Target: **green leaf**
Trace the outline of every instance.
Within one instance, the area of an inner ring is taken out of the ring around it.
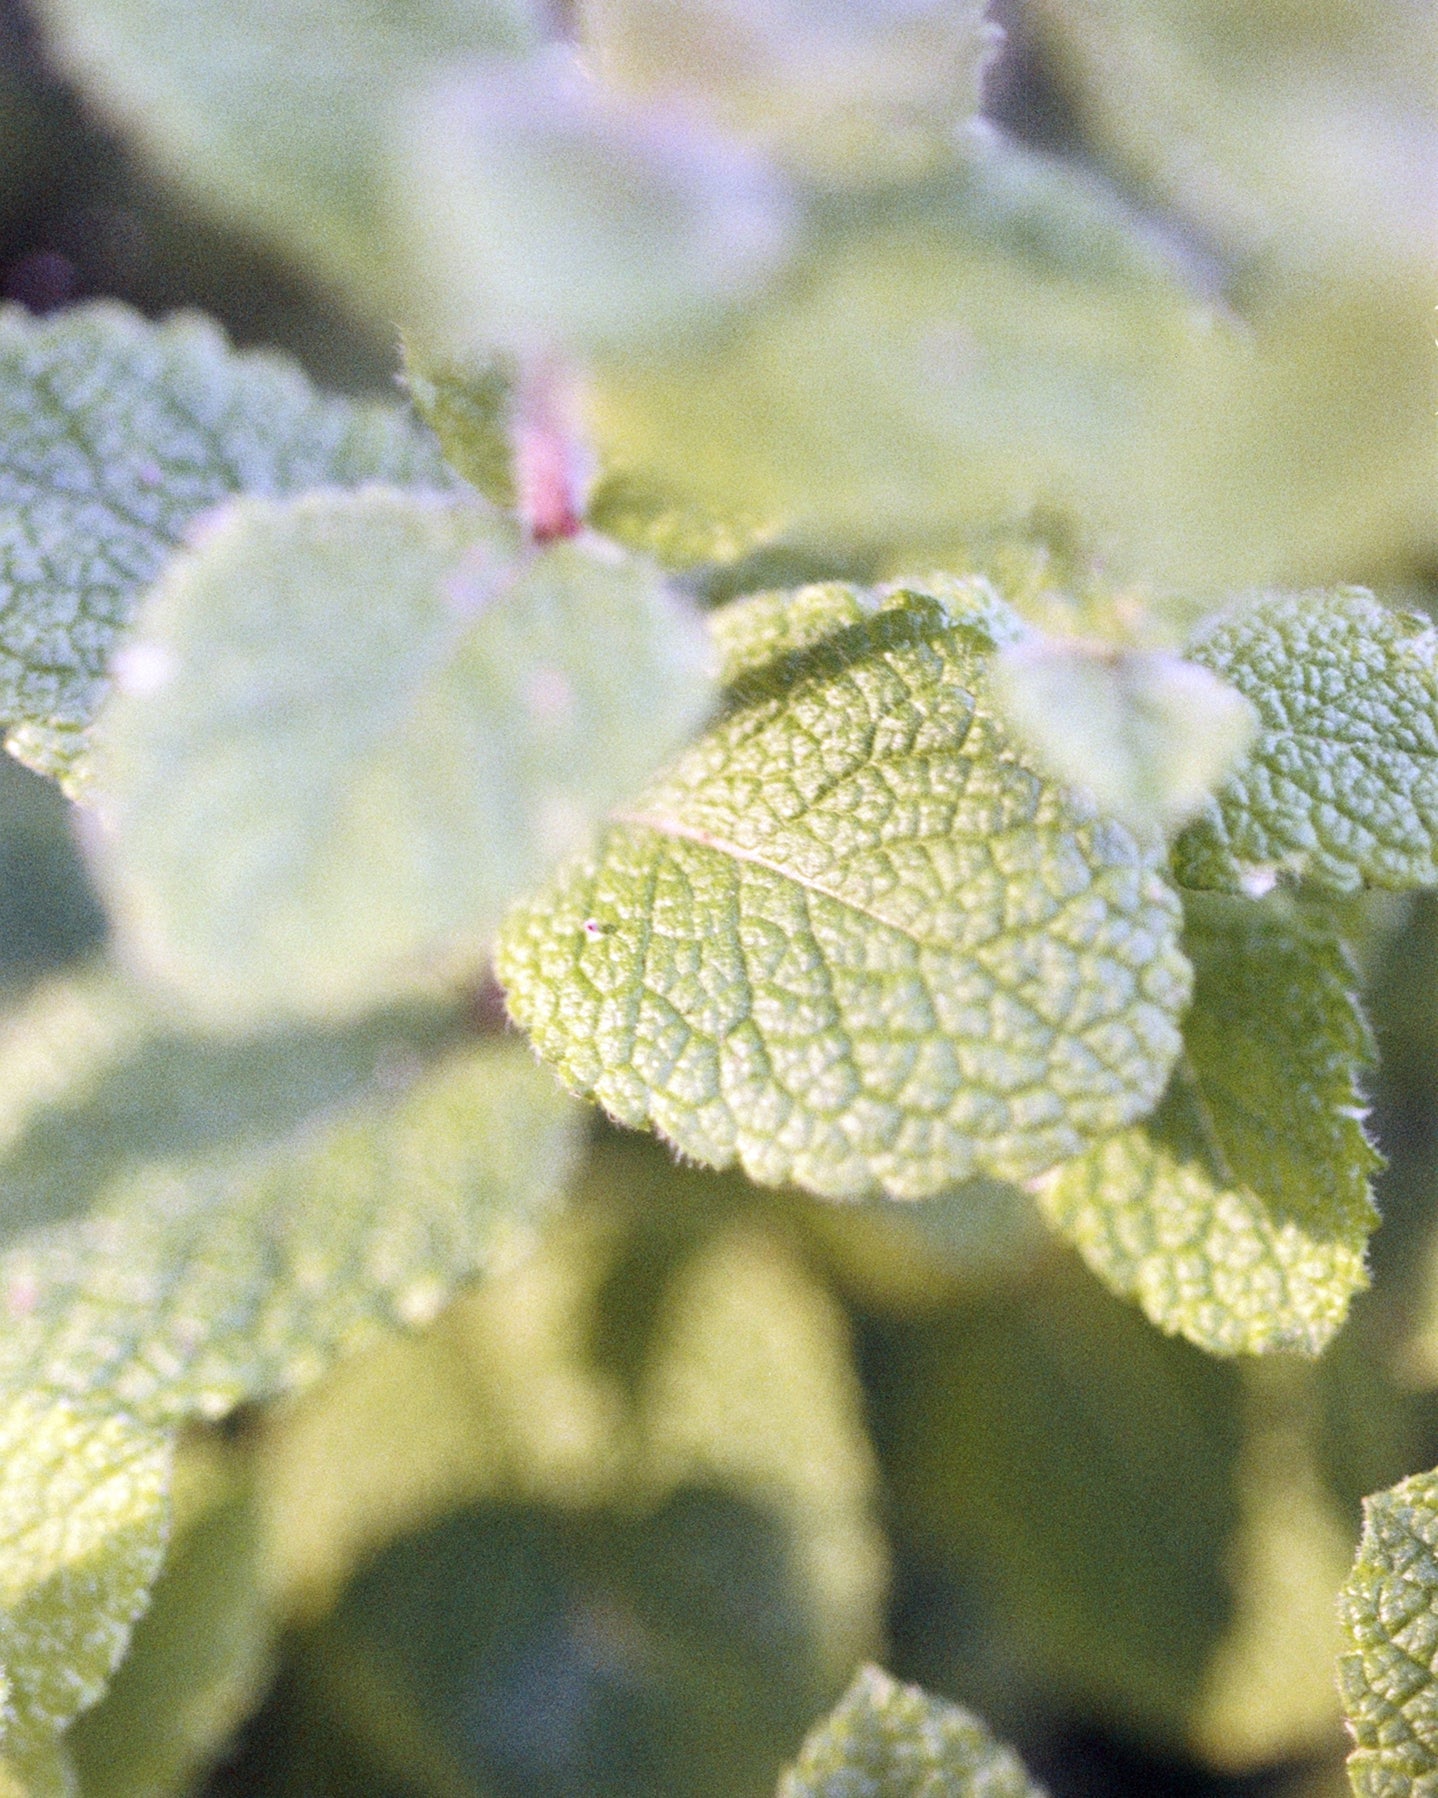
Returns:
[[[1159,1097],[1178,1046],[1176,1020],[1188,998],[1188,968],[1177,948],[1177,901],[1157,869],[1154,848],[1026,770],[1004,739],[982,697],[983,666],[994,641],[976,613],[949,614],[938,600],[899,590],[862,604],[866,619],[739,682],[724,721],[615,821],[599,845],[509,917],[497,959],[513,1015],[570,1085],[597,1097],[621,1123],[655,1126],[688,1157],[720,1168],[736,1160],[761,1184],[795,1183],[830,1197],[926,1196],[976,1171],[1031,1176],[1144,1113]]]
[[[1438,641],[1428,620],[1387,610],[1363,589],[1270,596],[1213,624],[1187,651],[1247,696],[1258,710],[1261,728],[1248,757],[1174,847],[1177,879],[1191,887],[1262,893],[1281,875],[1298,877],[1328,892],[1351,893],[1366,885],[1398,889],[1438,884]]]
[[[431,441],[396,407],[320,395],[297,368],[276,355],[234,352],[216,327],[191,316],[155,326],[117,305],[100,302],[37,321],[13,306],[0,313],[0,639],[0,715],[13,750],[34,767],[74,779],[113,652],[140,596],[202,512],[237,493],[280,494],[318,485],[351,486],[375,479],[442,488],[450,479]]]
[[[347,1028],[287,1028],[239,1041],[198,1037],[133,988],[102,967],[40,988],[0,1024],[0,1244],[8,1248],[24,1233],[85,1215],[105,1203],[138,1167],[224,1165],[264,1155],[273,1145],[357,1104],[402,1088],[436,1058],[462,1041],[466,1024],[454,1005],[413,1005],[379,1014]]]
[[[688,1486],[658,1505],[575,1513],[499,1501],[458,1512],[391,1546],[360,1573],[341,1607],[319,1634],[305,1669],[325,1704],[372,1753],[385,1773],[425,1796],[520,1789],[534,1798],[671,1798],[761,1798],[771,1791],[784,1757],[823,1698],[789,1532],[775,1508],[715,1487]]]
[[[103,717],[96,776],[102,822],[96,860],[123,946],[199,1012],[225,1025],[285,1012],[347,1013],[446,969],[472,969],[480,960],[506,903],[584,839],[592,819],[629,794],[699,721],[708,702],[702,631],[649,565],[594,539],[524,551],[517,528],[484,506],[373,488],[358,494],[317,494],[285,503],[239,500],[212,522],[200,544],[173,561],[140,614],[119,687]]]
[[[929,0],[928,4],[854,6],[841,0],[795,0],[768,6],[752,0],[699,0],[678,8],[659,0],[589,0],[580,12],[588,49],[603,77],[635,93],[700,103],[729,128],[756,140],[803,171],[842,181],[881,181],[923,173],[953,160],[956,130],[978,109],[982,72],[998,35],[977,0]]]
[[[1117,203],[1093,182],[1004,142],[981,145],[953,172],[913,187],[847,198],[813,217],[795,273],[715,340],[681,351],[606,361],[597,374],[591,413],[605,470],[670,494],[673,505],[733,522],[755,537],[881,551],[885,567],[946,561],[972,533],[1026,517],[1037,504],[1068,509],[1135,561],[1147,562],[1165,521],[1134,503],[1151,462],[1192,464],[1194,428],[1178,439],[1165,397],[1185,370],[1198,386],[1244,354],[1232,331],[1198,304]]]
[[[393,174],[396,226],[412,275],[407,314],[441,350],[462,355],[481,353],[493,345],[537,355],[555,348],[623,353],[693,335],[756,295],[773,279],[788,254],[792,206],[785,185],[765,160],[688,112],[625,104],[594,81],[569,49],[555,46],[525,62],[494,61],[448,78],[412,106],[399,139]]]
[[[160,171],[246,231],[257,231],[341,286],[357,307],[387,323],[392,315],[383,242],[380,168],[397,97],[455,60],[526,50],[539,35],[534,9],[524,0],[427,0],[399,8],[349,5],[346,0],[280,0],[257,13],[180,0],[43,0],[41,15],[54,59],[148,154]]]
[[[74,1408],[39,1381],[31,1391],[7,1396],[0,1414],[0,1660],[10,1681],[10,1716],[4,1750],[24,1764],[28,1744],[40,1745],[96,1700],[123,1653],[163,1557],[168,1528],[169,1436],[118,1414],[96,1416]]]
[[[17,1028],[3,1058],[12,1104],[0,1167],[0,1193],[15,1187],[20,1231],[0,1257],[0,1388],[18,1393],[38,1384],[80,1400],[122,1405],[149,1422],[220,1416],[239,1402],[310,1382],[338,1355],[390,1326],[429,1319],[461,1281],[515,1253],[562,1187],[571,1162],[573,1113],[553,1084],[515,1045],[481,1042],[436,1055],[454,1029],[422,1016],[377,1018],[349,1035],[280,1033],[244,1047],[183,1035],[143,1008],[131,1013],[81,988],[44,996],[31,1011],[37,1034]]]
[[[404,384],[417,410],[435,433],[447,459],[459,474],[494,504],[506,510],[515,504],[511,431],[515,376],[514,367],[502,357],[458,363],[432,359],[407,342],[404,346]]]
[[[1183,1025],[1184,1049],[1164,1102],[1149,1119],[1045,1177],[1038,1191],[1044,1212],[1115,1291],[1138,1300],[1153,1322],[1218,1354],[1294,1349],[1317,1355],[1344,1320],[1352,1294],[1366,1285],[1365,1244],[1378,1219],[1369,1184],[1380,1159],[1365,1136],[1358,1070],[1374,1056],[1371,1037],[1355,996],[1356,975],[1341,943],[1324,919],[1291,906],[1196,895],[1187,900],[1184,945],[1195,967],[1194,1001]]]
[[[1258,719],[1249,701],[1209,671],[1166,652],[1111,648],[1084,642],[1032,637],[1003,650],[994,667],[994,698],[1017,737],[1053,775],[1090,791],[1103,808],[1139,827],[1175,827],[1196,813],[1253,739]]]
[[[880,1426],[892,1526],[920,1565],[964,1581],[976,1644],[954,1674],[996,1709],[1003,1688],[995,1667],[1018,1670],[1072,1715],[1100,1718],[1125,1733],[1175,1746],[1187,1740],[1215,1654],[1228,1636],[1233,1602],[1226,1559],[1241,1522],[1237,1475],[1242,1441],[1238,1369],[1161,1334],[1065,1257],[1050,1258],[1017,1288],[976,1294],[918,1322],[890,1323],[869,1340],[870,1401]]]
[[[675,1168],[652,1140],[608,1137],[595,1145],[569,1208],[517,1267],[493,1273],[421,1335],[392,1338],[341,1366],[266,1434],[264,1476],[274,1578],[289,1612],[307,1621],[327,1612],[353,1568],[385,1543],[461,1504],[516,1496],[563,1512],[660,1506],[682,1485],[722,1489],[779,1521],[805,1619],[806,1650],[828,1689],[877,1646],[886,1576],[885,1541],[876,1519],[877,1477],[843,1309],[743,1181]]]
[[[180,1534],[155,1588],[153,1600],[103,1701],[84,1715],[67,1738],[85,1798],[163,1798],[186,1792],[257,1702],[269,1672],[274,1630],[260,1576],[260,1538],[251,1497],[241,1484],[212,1504]]]
[[[1397,265],[1431,268],[1431,246],[1422,183],[1404,179],[1400,171],[1429,167],[1437,146],[1431,83],[1412,52],[1431,22],[1425,13],[1408,19],[1352,0],[1318,0],[1299,8],[1248,8],[1228,0],[1039,0],[1034,9],[1043,54],[1060,62],[1065,94],[1076,104],[1085,129],[1147,193],[1277,287],[1298,268],[1357,269],[1392,281]]]
[[[1363,1532],[1352,1573],[1342,1597],[1341,1616],[1348,1648],[1339,1660],[1339,1683],[1355,1748],[1348,1762],[1353,1789],[1362,1798],[1423,1798],[1438,1777],[1438,1474],[1424,1472],[1366,1500]]]
[[[840,1705],[808,1736],[798,1760],[780,1781],[777,1798],[846,1798],[853,1793],[869,1798],[997,1798],[1044,1798],[1041,1790],[1027,1776],[1015,1754],[995,1742],[983,1725],[969,1712],[896,1681],[875,1666],[862,1667]]]

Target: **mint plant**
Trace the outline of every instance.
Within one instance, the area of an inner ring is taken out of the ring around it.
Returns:
[[[1070,86],[1080,155],[1038,155],[981,116],[1003,36],[977,2],[452,0],[390,16],[328,0],[250,10],[156,0],[36,0],[45,53],[127,143],[153,192],[315,283],[342,339],[402,331],[398,386],[384,397],[323,393],[285,352],[235,348],[217,323],[93,300],[43,318],[0,307],[0,723],[55,836],[74,830],[107,937],[4,997],[0,1041],[0,1793],[170,1798],[237,1756],[239,1790],[329,1793],[1037,1795],[1041,1788],[968,1711],[880,1672],[889,1579],[938,1589],[923,1630],[888,1612],[900,1670],[972,1699],[1026,1749],[1065,1711],[1223,1772],[1336,1768],[1347,1710],[1354,1792],[1418,1798],[1438,1777],[1431,1421],[1409,1388],[1434,1383],[1432,1300],[1419,1286],[1423,1129],[1392,1133],[1399,1261],[1376,1238],[1387,1082],[1429,1116],[1438,834],[1438,638],[1433,629],[1427,266],[1405,190],[1375,200],[1361,132],[1331,148],[1333,204],[1314,206],[1309,94],[1360,107],[1395,168],[1436,129],[1393,27],[1329,0],[1314,14],[1125,0],[1023,12]]]

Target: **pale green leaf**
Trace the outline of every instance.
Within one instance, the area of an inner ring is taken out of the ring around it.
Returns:
[[[994,697],[1015,734],[1053,775],[1091,791],[1103,808],[1138,826],[1173,828],[1195,814],[1254,738],[1257,718],[1249,701],[1206,669],[1162,651],[1108,648],[1083,642],[1031,637],[1002,651],[994,668]]]
[[[0,1750],[0,1798],[80,1798],[78,1784],[65,1737],[46,1732],[28,1737],[8,1739]]]
[[[102,1702],[81,1717],[67,1739],[85,1798],[165,1798],[191,1790],[196,1777],[217,1754],[259,1698],[270,1669],[275,1628],[261,1583],[259,1530],[250,1494],[242,1486],[224,1495],[178,1536],[126,1657]]]
[[[1198,386],[1244,353],[1230,329],[1210,315],[1095,182],[997,141],[939,180],[837,205],[813,220],[799,268],[711,344],[604,363],[597,376],[591,413],[605,469],[669,494],[673,505],[741,524],[752,537],[876,549],[888,564],[943,563],[971,533],[1024,518],[1037,505],[1068,508],[1132,557],[1148,554],[1164,521],[1135,503],[1153,461],[1192,460],[1194,431],[1177,438],[1164,396],[1186,370]]]
[[[1218,1354],[1292,1348],[1316,1355],[1344,1320],[1352,1294],[1366,1285],[1365,1244],[1378,1219],[1369,1184],[1380,1160],[1365,1135],[1358,1070],[1372,1058],[1373,1045],[1354,992],[1357,977],[1340,942],[1323,919],[1274,902],[1192,896],[1186,906],[1185,948],[1195,967],[1194,1001],[1183,1025],[1184,1047],[1164,1102],[1150,1118],[1046,1176],[1039,1187],[1043,1209],[1115,1291],[1137,1299],[1153,1322]]]
[[[396,227],[412,273],[406,313],[442,351],[471,356],[496,344],[537,355],[553,348],[624,353],[701,330],[766,287],[788,254],[792,206],[784,185],[765,160],[693,115],[626,104],[597,84],[568,49],[556,46],[527,61],[493,61],[448,78],[410,108],[395,159],[393,186]]]
[[[880,181],[919,174],[953,160],[956,129],[978,109],[982,73],[998,33],[984,18],[983,0],[928,0],[928,4],[853,4],[851,0],[792,0],[776,5],[753,0],[698,0],[679,7],[660,0],[589,0],[580,12],[589,50],[603,76],[632,92],[701,104],[728,127],[754,139],[801,170],[837,180]]]
[[[263,7],[237,9],[189,0],[44,0],[40,13],[55,61],[146,151],[160,171],[245,230],[259,232],[342,286],[355,306],[386,321],[392,316],[383,248],[380,166],[397,96],[448,64],[478,55],[514,53],[532,45],[539,31],[529,0],[424,0],[400,7],[335,0],[272,0]]]
[[[499,356],[459,364],[428,357],[406,342],[403,381],[417,410],[435,433],[447,459],[460,475],[502,509],[514,506],[515,499],[511,434],[515,376],[513,365]]]
[[[1362,588],[1269,596],[1218,621],[1191,643],[1188,653],[1246,695],[1258,710],[1261,729],[1248,756],[1175,846],[1174,868],[1187,886],[1262,893],[1283,873],[1332,892],[1438,885],[1438,638],[1427,620],[1389,610]]]
[[[1438,154],[1438,115],[1430,77],[1434,15],[1425,5],[1394,11],[1355,0],[1313,0],[1302,6],[1248,6],[1241,0],[1034,0],[1045,55],[1061,60],[1063,87],[1091,136],[1158,200],[1275,286],[1297,267],[1376,271],[1389,282],[1404,262],[1431,286],[1431,207],[1426,173]]]
[[[347,1028],[283,1029],[237,1041],[198,1037],[103,967],[44,985],[0,1023],[0,1245],[9,1246],[23,1233],[89,1213],[139,1166],[223,1164],[265,1153],[277,1142],[369,1098],[398,1090],[464,1036],[464,1019],[454,1004],[398,1007]]]
[[[17,754],[44,772],[71,772],[105,685],[112,654],[139,598],[202,512],[237,493],[281,494],[319,485],[350,486],[375,479],[438,488],[451,482],[431,440],[393,406],[321,396],[297,368],[276,355],[233,352],[217,328],[193,316],[154,326],[119,306],[101,302],[38,321],[17,308],[0,308],[0,717]]]
[[[98,1417],[74,1408],[45,1387],[42,1376],[31,1391],[7,1397],[0,1415],[0,1658],[11,1684],[6,1750],[24,1758],[26,1742],[43,1740],[96,1701],[124,1651],[163,1557],[168,1527],[169,1437],[117,1413]]]
[[[498,959],[513,1014],[567,1081],[629,1125],[653,1124],[689,1157],[719,1167],[737,1160],[761,1184],[791,1181],[828,1196],[926,1196],[975,1171],[1031,1176],[1145,1113],[1160,1095],[1174,1056],[1190,977],[1177,945],[1177,905],[1149,845],[1026,770],[1004,739],[980,694],[990,632],[972,618],[953,620],[936,599],[898,591],[864,620],[739,682],[724,721],[615,821],[598,846],[508,919]]]
[[[1042,1790],[1028,1778],[1017,1756],[994,1740],[985,1727],[966,1710],[898,1682],[873,1665],[862,1668],[840,1704],[807,1738],[798,1760],[779,1781],[778,1798],[1043,1798]]]
[[[1341,1614],[1347,1647],[1339,1662],[1339,1683],[1355,1748],[1348,1762],[1353,1789],[1362,1798],[1425,1798],[1438,1782],[1438,1474],[1424,1472],[1366,1500],[1364,1528],[1353,1570],[1342,1597]]]
[[[389,1112],[341,1123],[254,1169],[144,1170],[119,1186],[113,1202],[89,1221],[31,1239],[0,1261],[0,1280],[14,1321],[0,1354],[0,1375],[12,1386],[45,1375],[62,1389],[85,1395],[102,1390],[147,1417],[218,1416],[245,1400],[308,1384],[335,1358],[389,1327],[428,1321],[461,1282],[523,1249],[534,1217],[552,1203],[568,1165],[571,1119],[552,1083],[515,1046],[474,1050],[443,1065]]]
[[[198,1011],[223,1024],[284,1012],[345,1013],[448,969],[472,969],[480,961],[505,904],[585,838],[590,821],[630,793],[699,721],[708,702],[702,630],[651,567],[596,539],[525,550],[516,527],[486,507],[375,488],[356,494],[317,494],[287,503],[240,501],[215,519],[199,545],[173,561],[147,602],[102,723],[95,778],[103,829],[96,837],[97,864],[126,950]]]

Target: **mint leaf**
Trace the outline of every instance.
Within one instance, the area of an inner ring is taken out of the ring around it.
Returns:
[[[1362,1798],[1422,1798],[1438,1776],[1438,1474],[1424,1472],[1364,1501],[1364,1530],[1340,1609],[1348,1649],[1339,1660],[1340,1687],[1355,1747],[1348,1763],[1353,1789]]]
[[[162,1159],[124,1166],[87,1219],[32,1233],[0,1259],[0,1287],[10,1319],[0,1350],[0,1382],[13,1391],[41,1380],[79,1399],[101,1395],[159,1423],[223,1415],[237,1403],[310,1383],[338,1356],[390,1326],[428,1321],[463,1280],[514,1254],[563,1186],[572,1155],[572,1115],[551,1081],[513,1045],[479,1046],[444,1060],[405,1096],[313,1128],[259,1158],[175,1164]]]
[[[193,316],[154,326],[118,305],[97,302],[39,321],[13,306],[0,310],[0,724],[8,725],[10,746],[31,766],[78,781],[87,727],[102,697],[112,654],[140,596],[201,513],[238,492],[273,494],[382,479],[407,485],[446,486],[451,481],[431,441],[395,407],[319,395],[298,368],[277,355],[232,351],[219,329]]]
[[[1390,611],[1361,588],[1333,592],[1273,595],[1214,623],[1189,646],[1188,654],[1248,696],[1258,711],[1261,729],[1246,760],[1174,846],[1177,879],[1190,887],[1262,892],[1282,873],[1328,891],[1347,894],[1367,885],[1397,889],[1438,884],[1438,640],[1428,620]]]
[[[674,1166],[651,1138],[605,1136],[592,1146],[569,1206],[518,1265],[493,1271],[424,1332],[391,1337],[347,1361],[275,1422],[266,1439],[267,1562],[287,1610],[309,1620],[329,1610],[353,1569],[384,1542],[465,1502],[519,1496],[561,1511],[661,1503],[680,1485],[718,1487],[782,1518],[806,1616],[806,1635],[826,1683],[840,1679],[877,1643],[886,1577],[886,1544],[876,1516],[877,1478],[844,1310],[805,1254],[758,1204],[748,1183]]]
[[[1025,517],[1037,503],[1071,511],[1103,539],[1149,566],[1170,546],[1171,518],[1135,502],[1164,470],[1196,487],[1195,439],[1212,455],[1212,430],[1197,434],[1172,389],[1187,379],[1201,390],[1249,358],[1233,331],[1199,306],[1122,206],[1089,179],[1003,141],[969,145],[959,166],[920,184],[826,206],[811,220],[793,273],[727,327],[689,348],[607,359],[597,372],[590,412],[604,468],[670,496],[672,508],[729,521],[737,537],[866,552],[884,567],[945,564],[976,534]]]
[[[1380,1159],[1365,1136],[1357,1070],[1373,1057],[1372,1041],[1355,995],[1356,975],[1336,934],[1321,917],[1284,905],[1194,895],[1186,902],[1184,946],[1195,967],[1194,1001],[1183,1025],[1184,1047],[1164,1102],[1150,1118],[1046,1176],[1039,1189],[1044,1212],[1116,1291],[1138,1300],[1154,1323],[1219,1354],[1293,1348],[1317,1355],[1342,1323],[1352,1294],[1366,1285],[1365,1244],[1378,1219],[1369,1186]]]
[[[793,207],[786,187],[766,160],[716,130],[692,109],[627,104],[599,84],[570,48],[557,45],[532,58],[466,66],[411,104],[399,136],[392,177],[397,231],[413,271],[407,311],[442,350],[472,356],[494,346],[539,355],[553,349],[623,352],[691,335],[757,295],[775,276],[788,254]]]
[[[794,1182],[830,1197],[925,1196],[975,1171],[1030,1176],[1139,1116],[1157,1100],[1178,1046],[1176,1020],[1188,998],[1188,968],[1177,948],[1177,905],[1149,846],[1028,771],[1016,758],[981,697],[990,633],[971,618],[953,622],[936,599],[896,592],[868,618],[738,684],[726,719],[616,821],[597,847],[509,917],[497,961],[513,1014],[570,1086],[597,1097],[621,1123],[655,1126],[688,1157],[719,1167],[737,1160],[760,1183]]]
[[[487,54],[512,54],[530,46],[538,35],[536,12],[525,0],[425,0],[399,8],[351,6],[344,0],[287,0],[255,14],[181,0],[44,0],[39,12],[56,62],[147,152],[160,171],[246,231],[258,231],[343,288],[357,307],[388,323],[392,316],[380,222],[384,212],[380,168],[396,97],[450,63]]]
[[[698,722],[708,702],[702,631],[649,565],[594,539],[526,551],[515,527],[486,507],[375,488],[359,494],[320,493],[286,503],[239,500],[214,520],[200,543],[171,564],[140,615],[120,686],[104,715],[96,778],[102,822],[96,861],[121,940],[140,963],[202,1013],[227,1024],[282,1012],[351,1013],[442,968],[475,968],[508,901],[585,838],[590,821],[633,790]]]
[[[495,505],[508,510],[515,504],[512,439],[515,369],[506,359],[497,356],[461,363],[430,357],[405,343],[403,382],[418,412],[435,433],[451,467]]]
[[[1248,700],[1208,670],[1163,651],[1116,648],[1088,642],[1033,636],[1004,649],[994,666],[994,696],[1014,734],[1052,774],[1092,793],[1102,807],[1138,827],[1172,828],[1194,815],[1252,740],[1258,720]]]
[[[807,173],[862,183],[922,174],[954,159],[956,129],[978,108],[981,75],[999,33],[985,21],[982,0],[933,0],[921,5],[761,4],[753,0],[694,0],[680,8],[658,0],[591,0],[581,15],[591,56],[604,76],[628,90],[664,99],[700,97],[708,112]]]
[[[1030,1781],[1015,1754],[995,1742],[983,1725],[966,1710],[896,1681],[875,1666],[862,1667],[839,1706],[808,1736],[798,1759],[779,1782],[778,1798],[937,1798],[1043,1798],[1041,1789]]]
[[[253,1502],[243,1484],[222,1495],[178,1533],[148,1609],[137,1628],[128,1653],[103,1700],[81,1718],[66,1738],[86,1798],[163,1798],[186,1791],[259,1699],[269,1674],[275,1627],[262,1577],[260,1527]]]
[[[96,1700],[122,1654],[160,1564],[168,1532],[169,1437],[119,1414],[91,1416],[63,1401],[41,1379],[32,1391],[7,1396],[0,1410],[0,1660],[10,1681],[10,1716],[3,1748],[23,1766],[29,1744],[40,1754],[48,1738]]]

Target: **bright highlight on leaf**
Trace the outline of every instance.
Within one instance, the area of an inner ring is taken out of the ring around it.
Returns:
[[[1016,756],[981,695],[992,639],[978,612],[953,616],[935,600],[899,590],[871,607],[867,619],[738,682],[725,720],[614,822],[594,854],[571,862],[549,889],[511,914],[497,963],[513,1014],[571,1086],[595,1095],[621,1123],[655,1126],[689,1157],[719,1167],[736,1160],[760,1183],[794,1182],[829,1197],[926,1196],[976,1171],[1031,1176],[1141,1116],[1158,1098],[1178,1048],[1177,1019],[1189,996],[1188,968],[1178,949],[1176,901],[1148,849],[1119,825],[1031,773]]]
[[[445,970],[476,967],[506,903],[584,839],[591,821],[629,793],[697,724],[708,702],[702,631],[650,567],[596,540],[523,550],[516,528],[486,507],[374,489],[353,495],[320,493],[289,503],[236,502],[169,568],[140,617],[103,724],[96,780],[102,820],[95,856],[125,950],[200,1012],[225,1026],[278,1013],[344,1014]]]
[[[0,725],[9,726],[9,743],[32,767],[74,778],[114,649],[141,596],[202,512],[237,493],[271,495],[378,480],[439,489],[453,485],[432,441],[396,407],[323,396],[284,357],[232,350],[216,326],[185,316],[156,327],[117,305],[102,302],[38,321],[14,306],[0,309]]]
[[[1342,1597],[1341,1616],[1349,1648],[1339,1660],[1339,1680],[1350,1731],[1356,1745],[1348,1763],[1352,1785],[1359,1798],[1425,1798],[1438,1778],[1438,1473],[1419,1474],[1365,1501],[1365,1524],[1353,1571]]]
[[[514,1044],[489,1044],[450,1054],[423,1074],[400,1054],[381,1064],[345,1107],[317,1105],[307,1125],[280,1135],[267,1150],[198,1156],[166,1141],[164,1116],[154,1116],[149,1148],[117,1142],[93,1175],[92,1209],[83,1220],[30,1232],[0,1257],[0,1298],[7,1320],[0,1342],[0,1386],[18,1392],[40,1382],[75,1398],[120,1405],[158,1424],[222,1416],[238,1403],[305,1386],[343,1354],[392,1327],[429,1322],[462,1282],[517,1255],[564,1188],[574,1154],[573,1112],[550,1079]],[[33,1122],[40,1129],[57,1114],[42,1107]],[[24,1157],[23,1136],[9,1159]]]
[[[683,113],[621,107],[602,91],[569,53],[556,48],[527,62],[497,61],[446,81],[412,109],[396,160],[393,181],[396,218],[409,237],[416,280],[410,315],[439,347],[462,355],[500,346],[520,351],[629,349],[709,323],[768,282],[787,252],[790,203],[778,176],[756,155]]]
[[[800,1756],[780,1781],[777,1798],[1043,1798],[1042,1790],[1029,1779],[1016,1755],[996,1742],[982,1724],[964,1709],[894,1680],[875,1666],[862,1668],[841,1703],[807,1738]]]
[[[168,1529],[169,1438],[118,1414],[90,1414],[61,1400],[38,1379],[31,1391],[7,1396],[0,1414],[0,1661],[10,1682],[10,1714],[4,1747],[23,1761],[27,1746],[42,1743],[98,1698],[122,1654],[162,1561]]]
[[[1347,894],[1367,885],[1397,889],[1438,885],[1438,637],[1426,620],[1388,610],[1361,588],[1325,593],[1281,594],[1263,599],[1212,625],[1191,644],[1187,653],[1250,698],[1260,717],[1260,731],[1247,758],[1175,845],[1174,868],[1187,886],[1243,892],[1287,873],[1328,891]]]
[[[1380,1162],[1364,1131],[1358,1072],[1373,1057],[1373,1045],[1354,991],[1357,977],[1340,942],[1324,920],[1278,904],[1195,896],[1186,903],[1184,945],[1197,974],[1193,1004],[1183,1024],[1184,1047],[1163,1103],[1151,1117],[1045,1177],[1038,1192],[1046,1214],[1115,1290],[1137,1300],[1157,1326],[1220,1354],[1296,1349],[1317,1355],[1342,1324],[1353,1293],[1366,1285],[1365,1244],[1378,1219],[1369,1184]]]
[[[1253,739],[1258,722],[1252,706],[1242,695],[1206,669],[1165,652],[1106,648],[1031,636],[1002,650],[992,672],[995,701],[1016,736],[1055,777],[1090,791],[1101,806],[1134,825],[1173,828],[1195,814]]]

